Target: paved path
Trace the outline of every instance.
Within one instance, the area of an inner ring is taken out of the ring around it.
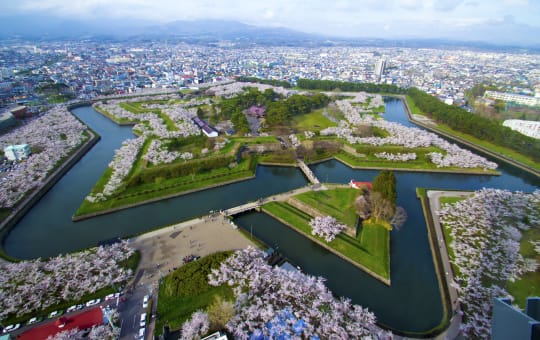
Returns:
[[[452,313],[451,323],[447,330],[435,338],[438,339],[456,339],[460,334],[459,328],[461,324],[461,318],[459,314],[460,307],[458,299],[458,294],[455,288],[450,285],[454,279],[443,232],[439,217],[436,212],[440,210],[440,197],[466,197],[471,195],[471,192],[449,191],[440,191],[428,190],[427,195],[432,215],[433,222],[440,254],[441,256],[444,274],[449,292],[452,309],[449,313]]]
[[[157,291],[160,278],[182,265],[182,259],[189,254],[204,256],[220,251],[242,249],[254,244],[233,227],[223,215],[215,213],[206,217],[194,219],[141,235],[130,239],[130,245],[141,252],[141,260],[132,285],[133,289],[129,293],[123,307],[119,310],[123,324],[120,339],[129,339],[138,338],[140,318],[141,313],[145,312],[142,307],[142,302],[144,295],[149,295],[152,300],[152,310],[151,314],[155,315],[157,300]],[[151,339],[154,332],[155,318],[151,317],[145,332],[145,339]]]

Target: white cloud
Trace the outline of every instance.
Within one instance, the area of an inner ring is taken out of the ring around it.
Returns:
[[[303,31],[335,35],[374,37],[381,35],[432,36],[434,32],[443,32],[447,35],[461,32],[463,28],[490,21],[510,23],[509,18],[513,18],[515,24],[538,26],[539,0],[373,0],[268,0],[262,1],[242,0],[60,0],[0,0],[0,15],[11,13],[27,13],[31,15],[49,15],[76,19],[101,18],[144,19],[153,21],[166,22],[177,20],[210,18],[217,19],[235,20],[261,26],[283,26]],[[507,15],[513,16],[502,20]]]

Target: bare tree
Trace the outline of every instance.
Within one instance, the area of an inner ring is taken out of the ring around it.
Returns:
[[[389,223],[395,228],[399,230],[404,224],[406,222],[407,218],[407,214],[404,208],[399,206],[394,210],[396,210],[394,216],[390,219]]]
[[[355,206],[358,216],[364,220],[369,218],[371,215],[371,203],[369,197],[369,192],[367,192],[363,194],[358,196],[355,201]]]
[[[385,220],[389,221],[394,215],[394,208],[391,202],[386,199],[382,197],[382,195],[378,192],[373,191],[370,195],[371,207],[371,215],[376,218]]]

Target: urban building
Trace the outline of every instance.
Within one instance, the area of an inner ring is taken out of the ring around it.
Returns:
[[[492,339],[495,340],[511,339],[516,340],[527,340],[540,339],[540,297],[527,298],[525,313],[513,307],[510,300],[506,298],[495,298],[493,301],[492,328]]]
[[[510,119],[503,122],[503,126],[506,126],[525,135],[536,139],[540,139],[540,121],[531,121],[514,119]]]
[[[18,161],[24,159],[26,159],[30,154],[30,148],[28,144],[23,144],[19,145],[10,145],[4,148],[4,154],[6,158],[10,161]]]
[[[540,106],[540,98],[531,96],[517,94],[511,93],[506,93],[494,91],[486,91],[484,95],[485,97],[493,99],[498,99],[507,102],[513,102],[517,104],[529,106]]]

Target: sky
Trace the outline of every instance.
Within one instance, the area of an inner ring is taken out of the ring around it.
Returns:
[[[84,20],[99,17],[127,20],[134,19],[163,23],[179,20],[218,19],[232,20],[260,26],[285,27],[305,32],[344,37],[401,38],[446,38],[456,40],[476,40],[490,42],[540,44],[540,0],[329,0],[149,0],[6,0],[0,2],[0,14],[5,15],[44,15],[54,17]]]

